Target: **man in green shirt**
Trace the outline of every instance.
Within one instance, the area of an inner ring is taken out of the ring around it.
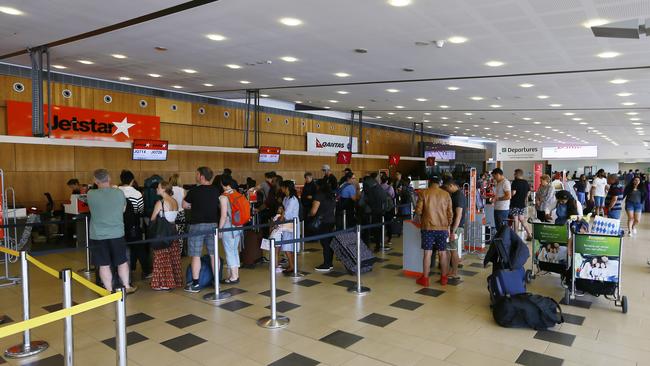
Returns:
[[[120,189],[111,187],[109,172],[105,169],[98,169],[93,172],[95,183],[98,188],[88,191],[87,198],[91,216],[89,237],[93,263],[99,267],[99,275],[107,291],[113,291],[113,283],[112,266],[117,267],[118,276],[129,294],[135,292],[136,288],[130,286],[129,275],[129,267],[126,254],[126,243],[124,239],[124,230],[123,213],[126,207],[126,198]]]

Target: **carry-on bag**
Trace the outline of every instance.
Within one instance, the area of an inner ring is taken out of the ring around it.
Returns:
[[[356,233],[352,232],[336,235],[330,243],[331,248],[337,257],[343,264],[349,273],[357,273],[357,240]],[[370,272],[376,260],[375,256],[365,244],[366,243],[361,242],[361,273]]]
[[[501,326],[509,328],[529,328],[537,330],[546,330],[564,322],[562,311],[560,305],[553,298],[527,293],[511,296],[507,296],[499,298],[493,308],[493,316],[495,321]]]
[[[263,255],[261,247],[261,243],[263,238],[262,232],[251,230],[246,230],[243,235],[244,235],[243,247],[241,253],[241,261],[243,266],[247,268],[252,268],[259,262]]]
[[[212,269],[212,263],[210,255],[205,255],[201,257],[201,268],[199,274],[199,288],[202,289],[214,285],[214,275]],[[192,280],[192,272],[191,265],[188,265],[186,271],[186,283],[190,283]],[[219,278],[222,279],[223,270],[224,262],[223,258],[219,257]]]

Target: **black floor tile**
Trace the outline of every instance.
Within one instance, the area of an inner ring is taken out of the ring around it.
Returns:
[[[1,356],[0,358],[0,365],[5,364],[6,364],[6,362]]]
[[[64,359],[63,355],[59,354],[56,354],[56,355],[48,357],[43,359],[37,360],[24,364],[22,365],[27,366],[63,366],[64,364]]]
[[[127,333],[127,346],[129,346],[148,340],[148,338],[136,332],[132,331]],[[117,348],[116,347],[116,341],[115,337],[101,341],[103,343],[113,349]]]
[[[444,291],[428,288],[422,288],[415,293],[427,296],[436,297],[437,297],[445,293],[444,292]]]
[[[477,262],[469,264],[469,267],[480,268],[484,268],[484,267],[483,263],[475,263]]]
[[[571,314],[567,313],[563,313],[564,319],[566,323],[577,325],[583,325],[585,318],[586,317]]]
[[[381,267],[384,268],[394,270],[401,270],[402,268],[402,266],[400,265],[392,264],[388,264]]]
[[[335,283],[333,284],[339,286],[343,287],[348,288],[356,286],[356,281],[347,280],[343,280]]]
[[[126,325],[129,326],[137,325],[138,324],[154,319],[154,318],[144,313],[135,313],[137,314],[130,315],[126,317]]]
[[[446,284],[453,286],[457,286],[463,282],[462,280],[458,278],[456,278],[450,279],[452,278],[448,279],[448,283]]]
[[[297,285],[305,287],[311,287],[321,283],[321,282],[309,279],[305,279],[296,283]]]
[[[285,301],[281,301],[276,304],[276,308],[278,312],[283,313],[285,313],[292,310],[297,308],[301,306],[299,305]],[[269,305],[264,308],[270,309],[270,305]]]
[[[291,293],[288,291],[283,290],[281,289],[277,289],[276,287],[276,297],[279,297]],[[268,297],[272,296],[270,290],[267,290],[265,291],[258,294]]]
[[[59,304],[54,304],[46,306],[43,306],[42,308],[50,313],[63,309],[63,307],[62,303],[57,303]],[[73,306],[78,304],[77,302],[73,301]]]
[[[239,300],[235,300],[233,301],[227,302],[223,304],[219,305],[220,308],[231,311],[237,311],[247,307],[252,306],[252,304]]]
[[[174,338],[167,340],[160,344],[168,348],[177,352],[180,352],[203,343],[207,342],[207,340],[189,333],[184,335]]]
[[[331,271],[329,272],[324,274],[324,276],[332,277],[333,278],[337,278],[346,275],[346,273],[337,271]]]
[[[550,330],[544,331],[539,331],[535,334],[534,338],[566,346],[571,347],[576,337],[575,335],[568,334]]]
[[[561,366],[563,363],[563,359],[558,358],[543,354],[526,350],[524,350],[519,356],[517,360],[515,361],[517,364],[529,366]]]
[[[413,311],[425,304],[417,302],[404,299],[400,299],[389,306],[391,306],[396,307],[401,309]]]
[[[182,316],[165,322],[180,329],[184,328],[197,324],[198,324],[203,322],[207,320],[205,319],[192,314],[187,314],[189,315]]]
[[[247,292],[248,291],[239,288],[233,287],[234,288],[230,288],[220,291],[221,292],[226,292],[231,294],[231,296],[233,296]]]
[[[375,262],[377,263],[381,263],[385,262],[390,261],[390,259],[384,258],[377,258],[379,257],[375,258]]]
[[[2,315],[4,316],[0,316],[0,324],[7,324],[13,322],[13,319],[6,315]]]
[[[384,327],[397,320],[397,318],[392,317],[376,313],[373,313],[359,320],[361,322],[362,322],[380,327]]]
[[[296,353],[292,353],[274,362],[269,364],[268,366],[315,366],[321,363],[320,362]]]
[[[304,271],[300,271],[298,272],[304,276],[308,275],[311,273],[309,272]],[[288,277],[292,276],[293,273],[284,273],[283,271],[283,275],[286,277]]]
[[[338,330],[320,339],[322,342],[342,348],[346,348],[350,346],[363,339],[363,337],[350,333]]]
[[[478,272],[472,271],[458,269],[458,274],[463,276],[472,277],[478,274]]]
[[[388,256],[403,257],[403,253],[399,252],[391,252],[387,254]]]
[[[321,249],[313,248],[307,248],[303,250],[305,251],[304,252],[310,253],[313,252],[317,252],[321,251]]]
[[[567,298],[565,296],[560,302],[560,304],[573,306],[586,309],[590,309],[592,303],[588,301],[584,300],[577,299],[571,300],[569,298],[569,302],[567,302]]]

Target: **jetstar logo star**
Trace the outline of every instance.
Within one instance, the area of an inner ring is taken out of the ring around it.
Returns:
[[[117,127],[117,129],[113,134],[113,136],[118,135],[116,134],[122,133],[128,137],[130,137],[129,132],[129,128],[133,127],[136,124],[130,123],[128,121],[126,116],[121,122],[112,122],[115,127]]]

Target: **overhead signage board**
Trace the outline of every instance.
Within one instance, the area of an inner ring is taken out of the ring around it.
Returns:
[[[350,150],[350,140],[349,136],[334,135],[314,133],[307,133],[307,152],[334,153],[338,153],[339,151]],[[352,139],[351,152],[356,153],[358,152],[358,139],[354,136]]]
[[[542,149],[541,145],[533,143],[517,143],[499,140],[497,143],[497,161],[527,161],[542,160]]]
[[[562,145],[558,146],[542,147],[542,159],[554,159],[577,158],[597,158],[598,154],[598,146],[569,145]]]
[[[138,139],[152,139],[156,140],[160,138],[160,118],[155,116],[147,116],[127,113],[58,106],[52,106],[51,130],[49,134],[51,138],[115,141],[123,142]],[[32,104],[28,102],[7,101],[7,130],[9,135],[16,136],[32,136]],[[47,104],[43,108],[46,112],[44,121],[47,121]],[[47,122],[45,122],[45,133],[48,129]]]
[[[133,141],[132,158],[134,160],[140,160],[163,161],[167,160],[168,148],[168,141],[138,139]]]
[[[451,160],[455,160],[456,156],[456,151],[454,150],[427,150],[424,154],[424,158],[433,157],[437,160],[444,160],[442,161]]]

